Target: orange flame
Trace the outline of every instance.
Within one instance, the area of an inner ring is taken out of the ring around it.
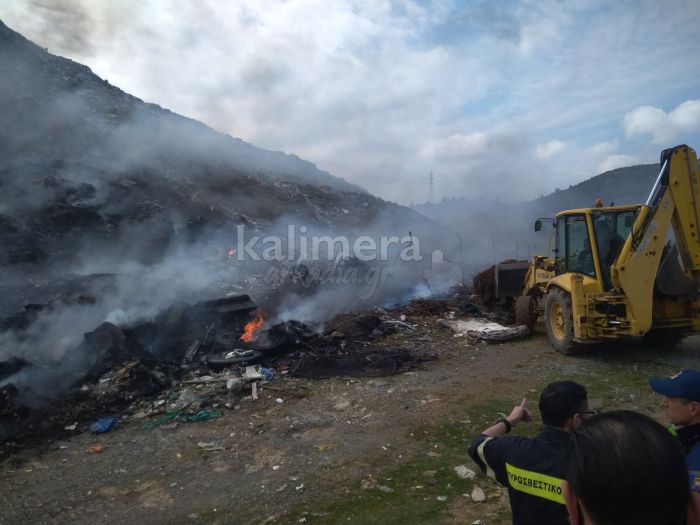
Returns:
[[[267,315],[264,311],[260,310],[256,310],[253,312],[254,318],[245,325],[243,335],[239,338],[244,342],[249,343],[258,339],[254,333],[262,327],[267,317]]]

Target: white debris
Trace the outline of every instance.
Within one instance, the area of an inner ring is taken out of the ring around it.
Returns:
[[[441,319],[437,321],[441,326],[445,327],[453,331],[457,334],[465,335],[473,339],[481,339],[485,341],[503,341],[519,337],[523,337],[529,335],[529,329],[524,325],[512,327],[508,327],[484,319],[452,320]]]
[[[471,497],[472,501],[477,502],[482,502],[486,500],[486,496],[484,490],[477,486],[472,490]]]
[[[475,472],[464,465],[460,465],[453,468],[458,477],[462,479],[470,480],[475,478],[476,474]]]
[[[226,383],[226,388],[231,391],[234,387],[237,388],[241,388],[243,384],[243,382],[241,378],[237,377],[233,378],[229,378]]]

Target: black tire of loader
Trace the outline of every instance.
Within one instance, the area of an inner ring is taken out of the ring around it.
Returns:
[[[575,355],[581,352],[580,346],[573,342],[573,318],[570,294],[559,288],[553,288],[547,295],[545,306],[545,323],[550,342],[557,351],[565,355]],[[554,320],[551,312],[554,307],[558,307],[563,315],[564,324],[562,331],[554,326]],[[557,336],[557,332],[563,332],[561,337]]]
[[[537,317],[537,306],[536,299],[531,296],[520,296],[516,298],[515,305],[515,319],[516,325],[524,325],[528,327],[530,334],[534,333]]]

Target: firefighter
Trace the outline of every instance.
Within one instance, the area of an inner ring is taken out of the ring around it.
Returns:
[[[692,491],[700,493],[700,371],[689,369],[685,369],[670,378],[650,378],[649,383],[652,390],[663,396],[661,404],[666,411],[669,420],[672,425],[671,431],[679,440],[685,449],[686,455],[685,462],[688,470],[689,486]]]
[[[549,384],[543,391],[539,400],[539,408],[544,426],[539,434],[533,438],[518,436],[505,436],[511,429],[522,421],[527,422],[533,419],[524,399],[520,405],[515,406],[508,417],[500,419],[474,439],[469,448],[469,455],[486,474],[508,489],[513,525],[568,525],[567,513],[562,494],[562,485],[566,472],[566,456],[570,432],[581,424],[582,419],[594,413],[588,409],[587,392],[584,386],[571,381],[560,381]]]
[[[566,482],[562,488],[572,525],[632,524],[636,525],[681,524],[697,524],[697,510],[686,485],[686,472],[681,448],[664,428],[647,416],[626,410],[605,412],[588,419],[570,435]]]

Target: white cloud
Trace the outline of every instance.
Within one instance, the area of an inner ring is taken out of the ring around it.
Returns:
[[[657,107],[651,106],[641,106],[626,114],[624,118],[624,128],[628,137],[651,135],[653,142],[657,144],[664,144],[675,139],[684,133],[693,132],[700,130],[700,100],[686,100],[668,113]]]
[[[619,148],[619,144],[617,140],[611,141],[606,141],[595,143],[587,147],[585,151],[586,155],[598,156],[603,155],[608,155],[614,152]]]
[[[557,140],[550,140],[549,142],[542,144],[538,144],[535,151],[537,158],[541,159],[546,160],[550,158],[564,150],[567,146],[565,142]]]
[[[427,157],[472,157],[486,152],[490,148],[491,141],[488,135],[482,132],[475,132],[468,134],[454,134],[444,139],[431,141],[422,151],[423,155]]]
[[[639,157],[633,155],[615,154],[606,157],[600,164],[598,168],[600,172],[606,172],[617,168],[641,164]]]
[[[593,176],[600,165],[620,151],[642,159],[653,158],[645,138],[680,132],[688,144],[699,144],[697,102],[688,94],[700,92],[700,76],[687,73],[700,70],[700,55],[696,48],[700,3],[695,0],[646,1],[635,3],[568,2],[519,0],[511,3],[436,1],[379,2],[366,0],[340,2],[267,0],[209,1],[184,0],[175,6],[156,0],[98,2],[94,0],[16,0],[0,3],[0,19],[50,51],[87,64],[98,74],[128,92],[263,147],[294,153],[383,197],[402,202],[425,200],[420,182],[432,168],[436,173],[436,196],[480,193],[500,196],[505,184],[521,199]],[[626,108],[632,108],[629,127],[619,128]],[[657,108],[686,101],[668,114]],[[656,120],[663,131],[652,134]]]

